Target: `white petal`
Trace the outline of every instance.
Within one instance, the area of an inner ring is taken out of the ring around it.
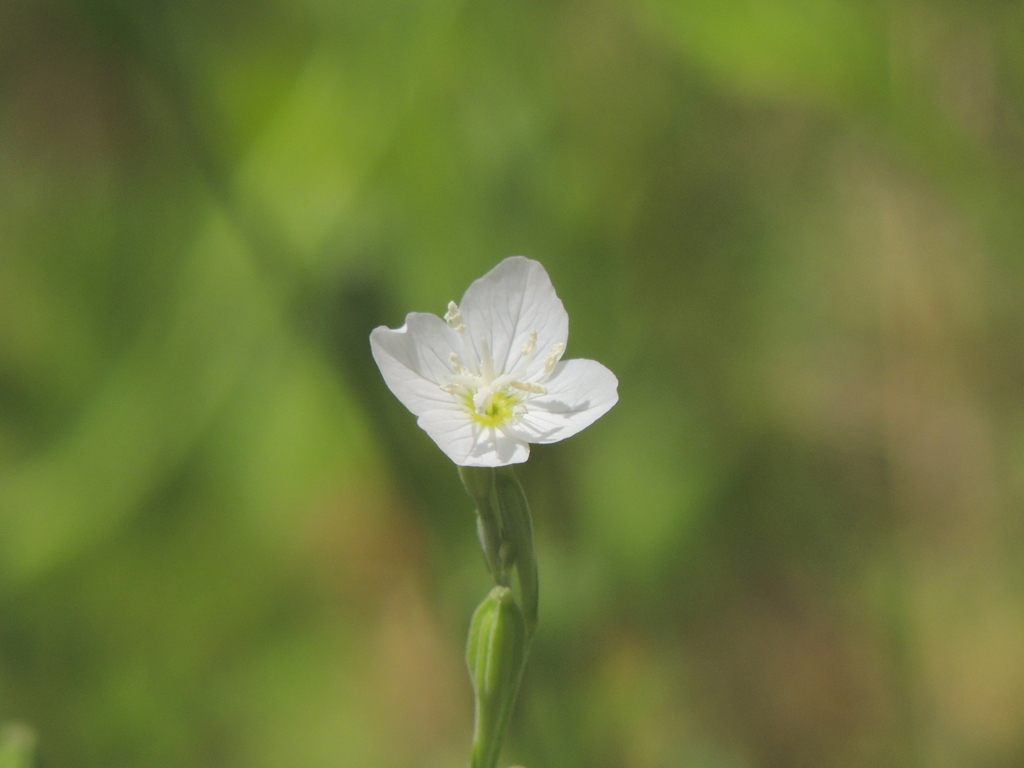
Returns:
[[[505,259],[484,276],[473,282],[464,295],[460,306],[466,329],[467,340],[474,348],[479,358],[483,350],[482,341],[486,344],[498,373],[512,373],[520,362],[523,348],[531,340],[531,331],[536,329],[537,335],[530,365],[517,372],[524,380],[542,372],[544,359],[555,344],[566,344],[568,336],[568,316],[544,268],[540,263],[521,256],[514,256]]]
[[[526,412],[519,423],[509,430],[519,438],[532,443],[550,443],[559,441],[577,433],[591,424],[610,409],[618,400],[617,379],[611,371],[598,362],[584,359],[575,359],[560,362],[545,383],[547,394],[531,396],[526,406]]]
[[[453,409],[443,410],[430,410],[419,417],[418,424],[454,463],[463,466],[493,467],[525,462],[529,455],[529,446],[499,428],[485,427],[473,421],[464,410]]]
[[[370,337],[372,354],[389,388],[410,411],[418,416],[432,409],[454,407],[455,396],[441,390],[440,386],[451,380],[453,372],[449,358],[453,352],[462,348],[460,336],[437,316],[426,313],[409,313],[402,328],[392,329],[382,326],[375,328]]]

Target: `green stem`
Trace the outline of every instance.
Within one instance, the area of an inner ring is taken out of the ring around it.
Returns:
[[[467,661],[474,686],[476,705],[471,768],[495,768],[525,668],[530,644],[538,622],[539,585],[531,516],[525,493],[511,466],[494,468],[459,467],[460,477],[477,510],[480,541],[488,567],[497,586],[474,613],[467,649]],[[516,569],[521,607],[509,587],[512,567]]]
[[[494,487],[503,525],[503,534],[511,552],[511,560],[515,565],[519,583],[523,611],[528,633],[532,637],[538,621],[539,588],[537,563],[534,549],[532,521],[526,495],[511,465],[494,469]]]
[[[494,498],[494,468],[463,467],[459,466],[460,477],[467,492],[474,502],[477,512],[477,527],[480,544],[489,570],[496,584],[503,586],[510,586],[510,576],[502,552],[502,529],[500,513]]]

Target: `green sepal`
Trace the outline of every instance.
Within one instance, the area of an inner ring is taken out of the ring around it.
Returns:
[[[523,615],[509,587],[496,586],[478,607],[472,619],[467,646],[466,659],[475,694],[476,705],[473,743],[471,757],[471,768],[494,768],[498,758],[503,738],[517,694],[523,671],[529,639]]]

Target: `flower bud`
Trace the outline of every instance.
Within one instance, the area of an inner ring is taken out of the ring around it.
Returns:
[[[522,613],[513,596],[512,589],[496,585],[476,610],[471,623],[466,658],[476,698],[475,721],[471,768],[494,768],[499,754],[502,740],[518,690],[525,660],[528,637]]]

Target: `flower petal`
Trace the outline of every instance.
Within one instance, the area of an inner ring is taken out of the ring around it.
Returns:
[[[381,325],[372,332],[370,338],[372,354],[389,388],[408,409],[417,416],[436,408],[452,408],[455,404],[454,396],[441,390],[440,386],[451,379],[453,372],[449,358],[451,354],[462,347],[460,336],[437,316],[427,313],[410,313],[402,327],[393,330]]]
[[[485,343],[498,373],[516,373],[526,379],[542,372],[545,358],[556,344],[566,344],[568,336],[568,316],[543,266],[538,262],[522,256],[514,256],[505,259],[485,275],[472,283],[465,293],[460,307],[466,328],[467,343],[474,348],[479,360],[484,350],[481,342]],[[533,349],[522,371],[515,371],[523,358],[522,349],[531,342],[531,331],[537,331]]]
[[[525,462],[529,455],[529,445],[510,435],[500,428],[486,427],[473,421],[467,412],[458,409],[430,410],[419,417],[418,424],[453,462],[462,466],[493,467]]]
[[[545,385],[548,393],[531,397],[526,407],[526,411],[519,423],[510,429],[515,436],[531,443],[553,443],[569,437],[590,425],[609,410],[618,400],[617,388],[618,380],[610,370],[598,362],[585,359],[574,359],[558,363]]]

